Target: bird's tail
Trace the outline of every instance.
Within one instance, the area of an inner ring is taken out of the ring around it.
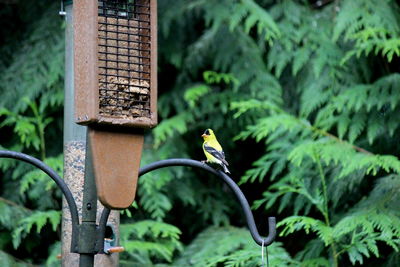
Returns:
[[[230,172],[225,164],[222,164],[222,168],[223,167],[225,173],[230,174]]]

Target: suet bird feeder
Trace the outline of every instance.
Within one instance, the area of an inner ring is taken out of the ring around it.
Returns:
[[[75,104],[75,116],[77,124],[89,125],[89,140],[98,197],[105,206],[116,209],[127,208],[134,200],[139,167],[143,142],[143,129],[154,127],[157,123],[157,18],[156,0],[75,0],[74,5],[74,40]]]

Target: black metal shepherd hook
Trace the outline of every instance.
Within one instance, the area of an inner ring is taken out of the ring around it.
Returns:
[[[71,214],[72,226],[71,249],[71,251],[76,251],[77,237],[79,222],[78,210],[76,204],[76,203],[70,190],[62,178],[51,168],[39,160],[23,153],[11,151],[0,151],[0,158],[10,158],[20,160],[30,164],[36,167],[44,172],[53,180],[54,180],[57,185],[61,190],[67,202]]]
[[[276,236],[276,217],[268,217],[268,235],[265,237],[260,236],[260,235],[255,224],[254,218],[247,200],[243,193],[235,182],[231,178],[221,171],[216,170],[206,164],[199,161],[192,160],[188,159],[168,159],[155,162],[141,168],[139,172],[139,177],[149,172],[162,168],[174,166],[186,166],[198,168],[206,171],[215,175],[222,180],[228,185],[235,195],[241,206],[243,211],[246,218],[247,225],[254,241],[259,245],[267,246],[271,244],[274,240]],[[104,209],[101,217],[100,224],[105,227],[110,210]]]
[[[139,172],[139,177],[149,172],[162,168],[174,166],[185,166],[199,168],[215,175],[228,185],[235,195],[241,206],[246,218],[247,225],[254,241],[261,246],[268,246],[273,242],[276,236],[276,221],[275,217],[268,217],[268,235],[265,237],[261,237],[255,224],[254,218],[247,200],[243,193],[234,181],[224,173],[216,170],[202,162],[188,159],[169,159],[155,162],[141,168]],[[10,151],[0,151],[0,158],[12,158],[26,162],[44,171],[57,185],[61,190],[65,197],[70,210],[72,223],[71,252],[80,253],[82,256],[88,254],[81,251],[78,245],[80,228],[78,210],[72,194],[65,182],[59,176],[55,171],[41,161],[28,155],[22,153]],[[111,210],[105,207],[102,212],[98,227],[97,226],[96,237],[93,241],[98,245],[92,246],[95,248],[92,254],[104,253],[104,239],[107,222]],[[80,240],[83,242],[87,240]]]

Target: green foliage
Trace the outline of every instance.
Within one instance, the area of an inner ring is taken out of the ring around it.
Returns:
[[[60,26],[61,22],[57,15],[56,9],[56,5],[53,4],[40,14],[40,18],[32,18],[30,31],[24,35],[24,39],[14,40],[17,42],[12,44],[13,50],[11,63],[0,72],[0,89],[2,93],[2,97],[0,101],[0,105],[8,108],[14,111],[24,111],[27,107],[27,103],[20,100],[21,96],[31,99],[39,98],[43,108],[47,106],[60,106],[63,100],[62,83],[62,78],[64,74],[64,32]]]
[[[16,204],[16,203],[9,201],[6,199],[2,198],[0,202],[0,222],[3,228],[7,229],[9,231],[15,228],[15,222],[21,220],[30,214],[30,210]]]
[[[231,227],[212,227],[199,234],[185,250],[185,252],[170,266],[224,266],[228,267],[251,266],[262,266],[261,257],[261,249],[251,238],[247,229]],[[297,266],[298,262],[294,261],[286,251],[282,248],[282,244],[277,242],[268,247],[269,261],[270,266]]]
[[[344,62],[354,55],[359,57],[363,54],[367,55],[373,52],[376,54],[381,53],[390,63],[394,56],[400,56],[400,28],[398,23],[399,19],[399,7],[392,1],[385,0],[383,1],[367,1],[358,0],[354,1],[345,1],[340,7],[340,11],[337,17],[337,21],[333,33],[333,39],[338,40],[339,36],[344,35],[344,41],[350,41],[354,42],[354,48],[349,50],[343,60]]]
[[[398,197],[387,192],[397,183],[400,164],[397,157],[398,121],[400,97],[398,93],[399,75],[389,63],[399,59],[398,39],[399,33],[398,4],[393,1],[349,1],[334,1],[317,10],[303,1],[216,1],[174,2],[174,6],[161,16],[161,21],[167,22],[160,37],[167,43],[174,43],[174,26],[179,25],[179,34],[186,34],[187,52],[181,52],[182,46],[175,47],[168,45],[168,52],[161,52],[163,62],[173,65],[179,73],[168,94],[162,94],[159,101],[161,122],[150,142],[154,142],[162,158],[174,157],[188,151],[200,150],[200,145],[192,145],[192,138],[207,127],[212,127],[218,135],[236,175],[242,172],[241,184],[260,183],[265,189],[260,199],[255,201],[253,206],[271,213],[279,212],[287,218],[280,220],[280,234],[284,236],[301,233],[304,247],[295,249],[295,266],[334,266],[362,264],[372,257],[384,259],[380,249],[384,245],[396,252],[398,247],[396,223],[399,217]],[[227,235],[222,234],[213,239],[207,230],[201,233],[183,253],[175,264],[194,265],[194,254],[199,266],[228,266],[232,246],[241,242],[233,241],[219,250],[214,246]],[[179,183],[173,183],[173,179],[164,174],[158,176],[166,188],[173,184],[175,189],[184,192],[191,208],[198,202],[195,192],[187,190],[187,179],[178,177]],[[240,254],[247,249],[240,247],[237,256],[237,265],[250,266],[252,252]],[[253,151],[239,145],[252,140],[258,143],[258,158],[250,156]],[[166,198],[174,200],[167,210],[173,213],[176,195],[163,188]],[[248,170],[242,167],[245,155],[249,155],[252,165]],[[203,21],[205,26],[199,35],[192,34]],[[234,136],[237,146],[233,148],[230,141]],[[167,7],[167,1],[160,1],[161,8]],[[242,263],[239,255],[250,257]],[[223,79],[227,73],[232,80]],[[197,157],[201,152],[190,152]]]
[[[63,162],[61,141],[59,137],[61,132],[62,121],[60,117],[63,101],[63,80],[64,42],[62,22],[57,15],[57,5],[45,0],[35,4],[28,1],[22,1],[17,5],[13,5],[6,9],[4,20],[9,19],[10,14],[16,13],[12,19],[16,25],[20,24],[18,30],[12,33],[7,33],[8,29],[3,29],[5,36],[14,37],[1,44],[0,71],[0,145],[1,149],[20,151],[41,159],[61,175]],[[44,263],[43,252],[47,250],[46,245],[50,246],[55,243],[61,220],[61,193],[52,180],[42,172],[22,162],[0,159],[0,175],[2,182],[0,209],[1,261],[3,266],[31,266],[35,264]],[[60,250],[56,248],[50,258],[56,259],[54,254],[58,254]],[[60,264],[48,261],[48,266]],[[43,236],[48,237],[44,241]]]
[[[377,242],[382,242],[398,251],[399,247],[398,241],[395,237],[398,233],[397,222],[399,214],[397,207],[394,212],[384,207],[394,200],[389,195],[386,201],[375,201],[366,209],[363,204],[366,200],[361,200],[359,204],[345,213],[343,209],[335,214],[335,204],[330,209],[328,205],[332,200],[328,196],[329,189],[326,184],[326,177],[329,177],[329,187],[333,190],[340,179],[352,180],[369,175],[376,176],[380,173],[399,173],[399,159],[390,155],[379,155],[373,154],[333,135],[322,129],[317,128],[308,121],[298,118],[283,111],[276,112],[276,109],[271,109],[269,117],[260,119],[257,123],[247,128],[239,137],[244,138],[253,137],[260,141],[265,138],[271,153],[255,162],[255,168],[249,171],[242,179],[242,183],[256,180],[263,181],[266,174],[272,170],[276,173],[282,172],[282,166],[289,166],[289,173],[277,182],[270,186],[270,190],[264,193],[263,198],[255,202],[255,207],[262,207],[271,208],[279,201],[279,211],[292,207],[296,215],[304,210],[306,215],[313,207],[323,215],[324,221],[307,216],[289,216],[277,225],[283,227],[280,234],[285,236],[301,230],[307,234],[314,233],[321,239],[326,247],[332,248],[336,262],[342,254],[347,253],[352,263],[363,263],[365,257],[368,258],[372,255],[380,257]],[[276,160],[271,154],[278,151],[286,154],[286,162],[277,165]],[[283,143],[293,139],[293,134],[296,139],[282,151]],[[381,196],[388,188],[379,189],[379,193],[375,192],[373,197]],[[390,186],[394,186],[397,175],[391,177]],[[336,196],[344,198],[345,188],[340,188],[344,190]],[[235,107],[240,109],[240,103],[236,103]],[[334,225],[331,221],[331,216],[335,221]],[[269,105],[265,105],[265,109],[269,109]],[[358,189],[353,187],[352,191]]]
[[[45,159],[45,129],[54,119],[50,117],[47,118],[40,114],[44,111],[43,104],[41,105],[39,114],[39,109],[35,102],[30,101],[28,98],[23,98],[21,101],[27,103],[33,116],[28,116],[17,112],[13,112],[4,108],[0,109],[0,116],[5,116],[4,121],[0,125],[0,127],[13,126],[13,130],[15,134],[19,137],[19,143],[23,145],[26,149],[27,148],[33,147],[35,151],[40,152],[42,160]]]
[[[21,242],[21,238],[25,236],[31,232],[33,226],[36,226],[36,232],[39,234],[44,225],[49,222],[52,227],[52,230],[55,231],[59,225],[61,220],[61,211],[49,211],[43,212],[37,211],[31,215],[20,220],[17,224],[17,228],[12,232],[13,240],[13,244],[15,248],[19,246]]]
[[[327,257],[330,263],[321,262],[321,266],[341,266],[340,262],[346,262],[345,254],[351,264],[364,264],[366,259],[372,257],[380,258],[380,244],[385,244],[397,252],[399,248],[397,227],[400,214],[399,209],[392,205],[400,200],[391,194],[389,187],[396,187],[400,160],[391,153],[398,154],[389,146],[398,140],[398,123],[393,120],[399,113],[397,107],[400,101],[398,94],[399,75],[387,69],[375,76],[362,65],[375,63],[370,58],[370,51],[383,54],[382,64],[392,61],[398,54],[398,48],[386,44],[398,38],[399,25],[396,11],[399,6],[392,1],[377,2],[373,1],[345,1],[341,4],[336,3],[317,12],[293,1],[283,1],[282,5],[275,5],[272,12],[279,25],[284,25],[281,38],[276,41],[269,52],[269,67],[281,81],[289,96],[300,95],[297,101],[287,100],[295,104],[278,105],[268,100],[243,100],[231,104],[238,117],[253,116],[255,110],[263,114],[237,136],[238,140],[253,138],[266,144],[266,153],[253,163],[253,167],[242,178],[241,183],[265,182],[268,176],[273,180],[280,176],[254,205],[257,209],[263,207],[269,210],[276,208],[280,212],[291,212],[295,214],[279,222],[280,234],[284,236],[303,231],[310,239],[309,244],[295,256],[304,263]],[[332,10],[335,15],[335,25],[325,22],[332,15]],[[321,240],[316,248],[314,240]],[[377,181],[376,186],[366,181]],[[288,10],[298,10],[289,14]],[[351,41],[351,45],[343,43]],[[328,37],[333,33],[333,39]],[[371,190],[371,194],[364,191]]]
[[[2,251],[0,251],[0,260],[2,264],[2,266],[7,267],[26,267],[33,266],[32,264],[15,259],[13,256],[6,253]]]
[[[51,246],[49,250],[49,256],[46,261],[46,266],[59,266],[59,262],[58,257],[60,253],[61,249],[61,242],[57,242]]]
[[[131,263],[135,262],[139,264],[143,264],[145,263],[150,264],[151,262],[150,258],[157,258],[171,262],[174,251],[182,251],[182,245],[179,240],[181,232],[179,229],[174,226],[165,223],[146,220],[130,224],[125,224],[121,226],[121,243],[127,251],[132,262]]]
[[[271,266],[333,266],[368,265],[396,266],[399,260],[400,176],[399,146],[400,78],[397,68],[400,54],[399,4],[393,0],[292,1],[248,0],[159,0],[159,102],[159,125],[146,136],[142,165],[161,159],[181,157],[203,160],[200,135],[206,127],[214,129],[229,161],[233,178],[241,184],[259,216],[279,214],[279,234],[284,239],[268,248]],[[247,230],[231,226],[244,225],[241,212],[233,196],[219,181],[193,169],[177,167],[164,169],[144,175],[139,181],[136,202],[122,217],[121,241],[128,251],[121,255],[121,264],[128,266],[260,266],[261,252],[251,239]],[[4,26],[1,36],[12,36],[0,45],[0,144],[2,148],[26,152],[40,158],[62,174],[61,137],[63,54],[64,44],[61,21],[56,16],[56,5],[44,0],[36,5],[24,0],[18,7],[0,11],[8,17],[15,12],[24,16],[27,25],[14,34]],[[2,187],[0,202],[0,253],[12,263],[16,254],[10,247],[21,240],[18,250],[31,252],[39,230],[55,237],[54,230],[59,223],[60,193],[43,174],[26,165],[7,160],[0,160]],[[59,248],[54,238],[49,241],[49,254],[54,255]],[[30,262],[45,263],[45,258],[24,256]],[[296,242],[287,242],[294,237]]]

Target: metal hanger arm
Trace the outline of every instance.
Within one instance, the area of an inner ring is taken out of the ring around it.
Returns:
[[[72,226],[72,230],[71,249],[75,251],[75,246],[77,245],[76,238],[78,234],[79,219],[77,207],[72,194],[68,187],[62,178],[51,168],[45,164],[41,161],[35,158],[23,153],[11,151],[6,151],[0,150],[0,158],[10,158],[20,160],[30,164],[38,168],[47,174],[57,185],[61,190],[67,202],[71,214]]]
[[[270,245],[274,240],[276,236],[276,217],[268,217],[268,236],[264,237],[260,236],[254,220],[253,214],[251,210],[247,200],[243,193],[240,189],[238,185],[227,175],[221,171],[216,170],[204,163],[199,161],[188,159],[168,159],[155,162],[141,168],[139,172],[139,177],[147,173],[157,169],[173,166],[187,166],[202,169],[217,176],[221,179],[228,185],[235,195],[240,204],[245,215],[247,224],[250,232],[255,242],[261,246],[264,242],[264,246]]]

